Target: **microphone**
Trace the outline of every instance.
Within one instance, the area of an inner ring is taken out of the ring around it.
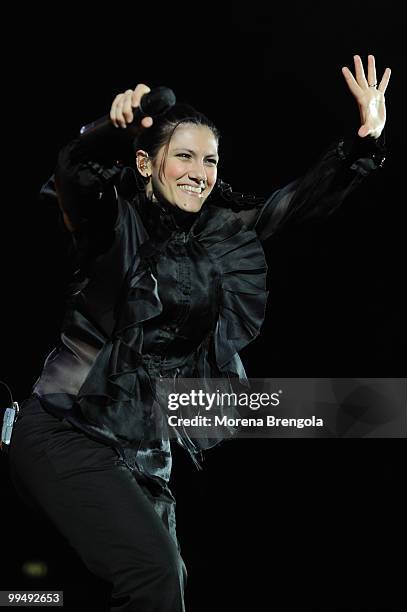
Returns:
[[[109,161],[117,160],[117,157],[126,157],[131,155],[132,151],[131,146],[137,136],[145,129],[140,123],[142,118],[150,115],[153,119],[165,113],[175,104],[176,100],[174,92],[169,88],[160,86],[143,95],[140,101],[139,107],[133,109],[133,120],[125,129],[121,128],[116,128],[111,120],[109,115],[104,116],[80,128],[79,137],[82,144],[86,147],[88,151],[98,156],[98,160]]]

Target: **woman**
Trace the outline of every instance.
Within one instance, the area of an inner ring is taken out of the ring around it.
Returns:
[[[12,480],[26,502],[45,512],[68,540],[91,572],[113,584],[111,610],[183,611],[186,570],[175,532],[175,502],[168,487],[171,468],[170,436],[175,436],[199,468],[201,451],[219,442],[228,432],[213,438],[191,438],[183,428],[170,428],[166,422],[160,381],[184,378],[247,380],[238,352],[258,335],[263,321],[267,295],[265,283],[267,268],[261,243],[291,220],[332,213],[369,172],[382,164],[384,157],[380,138],[385,122],[384,94],[391,74],[387,68],[377,88],[374,58],[369,55],[367,79],[359,56],[355,56],[355,78],[347,67],[341,70],[358,104],[362,122],[355,142],[340,141],[330,147],[310,172],[264,200],[236,195],[217,176],[219,132],[210,120],[189,106],[178,104],[157,120],[147,117],[142,120],[143,132],[135,144],[135,170],[107,161],[105,155],[92,154],[78,138],[61,150],[55,174],[43,188],[43,194],[58,200],[66,230],[71,234],[78,266],[58,346],[49,355],[31,396],[25,401],[13,433],[9,455]],[[148,87],[142,84],[115,97],[109,114],[116,128],[125,130]]]

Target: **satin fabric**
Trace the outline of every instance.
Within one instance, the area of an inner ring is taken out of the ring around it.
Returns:
[[[63,325],[60,343],[47,360],[42,374],[33,389],[48,410],[122,450],[132,465],[154,477],[168,481],[171,464],[169,434],[162,406],[157,399],[156,380],[160,378],[225,378],[225,390],[230,391],[229,377],[237,377],[244,382],[247,378],[237,352],[259,333],[263,321],[267,296],[266,285],[267,268],[262,247],[254,231],[249,231],[231,211],[208,204],[196,218],[190,229],[167,208],[154,207],[143,195],[131,203],[118,196],[118,212],[113,243],[108,251],[94,260],[76,286]],[[182,428],[173,434],[199,467],[199,453],[222,440],[201,438],[192,440]],[[76,237],[79,251],[83,248],[80,234]],[[237,430],[230,428],[230,436]]]
[[[198,214],[187,213],[162,202],[153,204],[140,192],[129,198],[120,187],[125,172],[119,168],[106,169],[87,158],[75,141],[61,151],[56,173],[43,188],[43,194],[59,200],[60,205],[75,222],[77,228],[72,237],[78,259],[78,267],[61,332],[60,342],[47,358],[42,372],[33,389],[45,409],[95,438],[117,448],[131,467],[165,484],[171,473],[170,432],[187,451],[198,468],[202,464],[202,451],[237,433],[233,426],[211,438],[192,439],[183,428],[170,431],[157,381],[176,378],[224,379],[224,391],[232,391],[236,382],[247,386],[246,374],[238,353],[261,332],[268,293],[266,286],[267,265],[260,240],[266,240],[290,222],[331,214],[368,173],[378,167],[378,143],[358,142],[352,146],[343,141],[330,146],[315,166],[302,178],[273,193],[263,204],[247,209],[224,208],[216,198],[210,198]]]

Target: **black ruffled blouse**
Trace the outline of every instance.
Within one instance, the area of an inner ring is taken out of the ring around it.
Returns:
[[[46,410],[92,437],[117,449],[129,466],[149,478],[166,483],[171,473],[170,431],[161,402],[158,384],[161,378],[220,378],[248,383],[239,352],[259,334],[263,322],[267,298],[266,281],[267,266],[261,242],[280,230],[291,218],[296,221],[332,213],[361,179],[383,163],[383,143],[378,141],[357,139],[355,143],[342,141],[331,146],[312,169],[302,178],[275,192],[262,203],[254,206],[222,199],[214,192],[198,213],[187,213],[164,203],[151,203],[142,192],[129,197],[126,182],[128,170],[117,167],[107,168],[88,158],[77,139],[61,150],[55,175],[43,187],[42,196],[58,199],[60,207],[67,213],[75,228],[72,237],[78,264],[58,344],[48,356],[33,390]],[[199,467],[202,451],[221,441],[213,438],[191,439],[184,429],[176,429],[176,438]]]

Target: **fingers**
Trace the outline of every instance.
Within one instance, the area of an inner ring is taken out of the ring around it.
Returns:
[[[368,87],[377,86],[377,80],[375,63],[375,59],[373,55],[368,55]],[[390,79],[391,73],[390,68],[386,68],[381,81],[377,89],[384,94],[387,88]]]
[[[375,59],[373,55],[368,55],[368,86],[376,86],[377,82],[376,74]]]
[[[368,87],[368,84],[365,75],[362,61],[359,55],[355,55],[354,57],[354,61],[356,80],[358,84],[362,87]]]
[[[342,67],[342,73],[352,94],[356,97],[360,90],[360,88],[354,77],[352,73],[349,69],[348,67]]]
[[[390,78],[391,74],[391,70],[390,68],[386,68],[381,81],[378,87],[378,90],[382,92],[384,94],[387,88]]]
[[[377,80],[375,63],[375,59],[373,55],[368,55],[368,82],[369,86],[377,85]],[[386,68],[381,81],[377,89],[384,94],[387,88],[390,79],[391,73],[391,68]]]
[[[373,55],[368,55],[368,78],[366,79],[362,61],[360,55],[354,55],[355,78],[347,67],[342,67],[342,72],[353,94],[360,90],[360,88],[365,89],[371,85],[376,85],[376,74],[375,59]]]
[[[352,94],[357,97],[361,93],[361,89],[365,89],[369,86],[365,76],[362,60],[359,55],[354,55],[355,77],[352,73],[348,67],[342,67],[342,73]],[[368,75],[375,74],[374,60],[373,56],[369,56],[368,63]]]
[[[352,94],[357,97],[359,95],[363,93],[361,90],[377,86],[377,78],[375,62],[375,57],[372,55],[368,55],[368,77],[366,80],[362,61],[359,55],[355,55],[354,58],[356,79],[348,67],[342,67],[342,73]],[[391,74],[391,68],[386,68],[377,90],[384,94],[387,88]]]
[[[140,102],[141,99],[143,95],[150,92],[151,90],[147,85],[143,84],[138,84],[135,89],[132,96],[132,105],[134,108],[139,106]]]
[[[132,101],[133,90],[129,89],[122,93],[117,95],[113,103],[111,111],[111,118],[113,122],[116,126],[118,125],[123,128],[129,123],[133,120],[133,115],[131,103]],[[112,114],[114,115],[112,118]]]
[[[127,125],[133,121],[134,116],[133,109],[139,107],[142,96],[152,90],[146,85],[142,84],[138,84],[134,90],[129,89],[124,92],[119,94],[114,98],[110,111],[110,118],[115,126],[116,127],[126,128]],[[146,117],[142,119],[141,124],[145,127],[150,127],[153,121],[151,117]]]

